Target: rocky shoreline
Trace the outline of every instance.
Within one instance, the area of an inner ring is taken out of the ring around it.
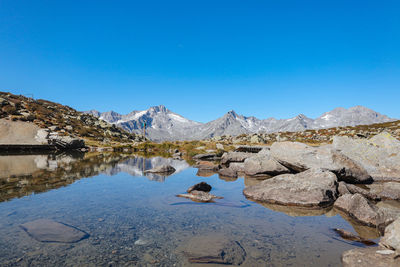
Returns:
[[[296,142],[276,142],[259,150],[240,148],[233,152],[226,152],[220,159],[219,164],[211,162],[215,159],[209,154],[196,156],[197,162],[195,166],[202,172],[206,171],[218,173],[222,176],[235,178],[241,175],[263,180],[255,185],[246,186],[243,193],[247,198],[267,205],[288,206],[309,209],[316,209],[331,208],[360,224],[369,227],[375,228],[382,237],[378,247],[358,249],[345,252],[342,257],[343,266],[400,266],[400,261],[398,257],[400,250],[400,209],[381,205],[381,200],[400,201],[400,141],[393,137],[389,133],[383,132],[371,138],[354,138],[339,136],[333,137],[332,144],[323,145],[316,147]]]

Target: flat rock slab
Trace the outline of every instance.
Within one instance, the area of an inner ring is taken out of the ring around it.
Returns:
[[[89,236],[90,235],[74,227],[61,223],[46,219],[40,219],[34,221],[28,222],[19,226],[28,233],[32,237],[38,241],[43,242],[73,243],[77,242]]]
[[[342,258],[342,262],[344,267],[365,267],[369,266],[380,267],[391,267],[400,266],[400,258],[396,257],[395,251],[390,250],[380,247],[371,247],[369,248],[359,248],[350,250],[343,253]]]

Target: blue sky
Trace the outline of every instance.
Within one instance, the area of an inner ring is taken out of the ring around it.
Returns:
[[[30,1],[0,0],[0,91],[9,91],[19,94],[33,94],[35,98],[42,98],[62,103],[80,110],[97,109],[101,111],[114,110],[121,113],[145,109],[150,106],[163,104],[175,112],[196,121],[210,121],[233,109],[242,115],[254,115],[260,118],[274,117],[287,118],[302,113],[312,118],[339,106],[363,105],[390,116],[400,118],[400,1],[324,1],[290,0],[274,1],[198,0],[186,1]]]

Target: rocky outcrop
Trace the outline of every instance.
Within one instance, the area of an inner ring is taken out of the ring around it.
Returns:
[[[367,170],[374,180],[389,180],[400,181],[400,141],[394,138],[387,133],[382,133],[370,139],[354,139],[347,137],[334,136],[333,141],[333,147],[341,151],[341,153],[354,160]]]
[[[43,242],[73,243],[77,242],[89,236],[88,234],[74,227],[69,226],[61,223],[46,219],[40,219],[34,221],[28,222],[19,226],[28,233],[32,237],[38,241]]]
[[[254,186],[246,187],[243,192],[245,196],[251,199],[263,202],[285,205],[289,205],[309,207],[324,207],[332,205],[337,196],[337,177],[331,172],[326,170],[316,169],[311,169],[301,173],[295,174],[283,174],[264,181],[259,184]]]
[[[289,169],[295,172],[301,172],[313,168],[320,168],[329,170],[333,172],[337,175],[339,180],[351,183],[371,183],[371,177],[363,167],[353,160],[340,152],[333,149],[328,145],[320,147],[312,147],[302,143],[294,142],[276,142],[271,147],[271,156],[284,166]]]

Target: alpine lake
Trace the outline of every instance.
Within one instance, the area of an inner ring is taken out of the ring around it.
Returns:
[[[246,266],[340,266],[342,252],[364,244],[343,239],[331,229],[338,228],[346,230],[373,241],[377,241],[379,236],[374,229],[358,225],[331,209],[311,210],[257,203],[245,198],[242,192],[245,186],[260,183],[258,179],[243,177],[227,179],[212,173],[202,173],[189,165],[186,161],[157,157],[146,158],[130,154],[103,153],[93,154],[63,154],[37,155],[0,155],[0,266],[218,266],[222,264]],[[175,195],[185,193],[189,187],[203,181],[212,186],[212,194],[223,197],[210,203],[198,203]],[[143,171],[165,164],[173,166],[177,171],[168,176],[147,173]],[[51,233],[45,233],[47,228],[55,227]]]

